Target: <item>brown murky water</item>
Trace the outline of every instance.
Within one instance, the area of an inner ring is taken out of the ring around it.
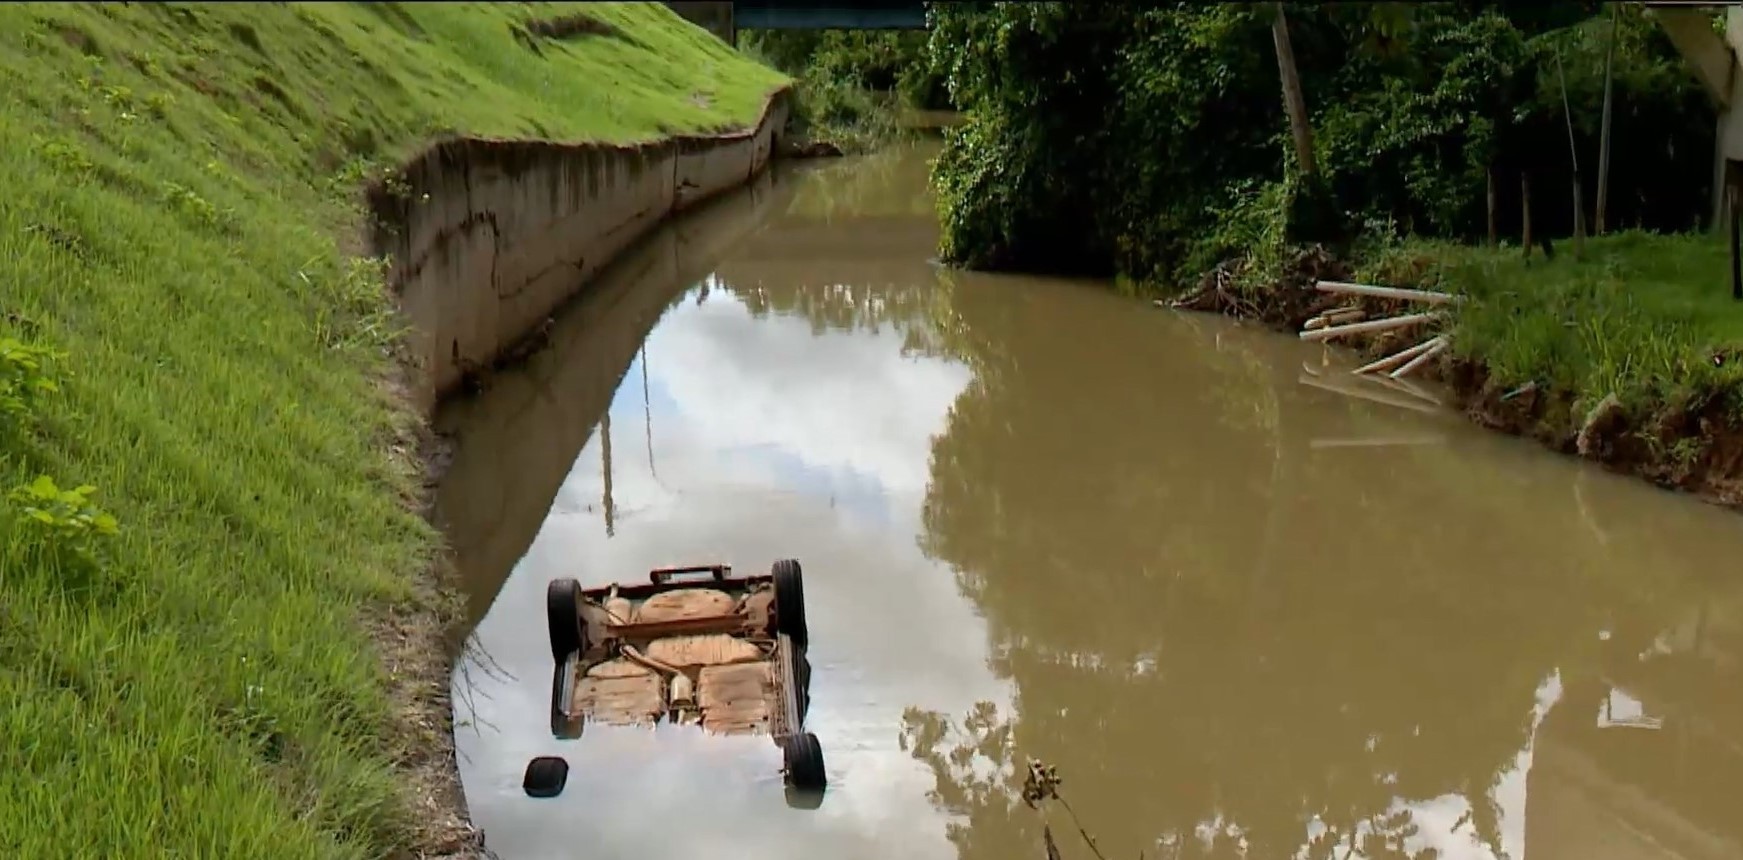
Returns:
[[[475,819],[501,857],[1039,858],[1043,820],[1015,794],[1028,756],[1059,766],[1065,798],[1108,857],[1397,858],[1604,860],[1743,858],[1743,519],[1471,427],[1415,393],[1351,380],[1346,361],[1283,336],[1147,307],[1091,285],[946,272],[927,263],[935,238],[922,145],[767,181],[656,236],[556,330],[550,349],[442,419],[460,440],[441,498],[479,623],[455,682],[463,773]],[[548,734],[550,659],[541,607],[550,578],[635,579],[659,564],[720,560],[754,571],[785,555],[804,561],[813,640],[811,728],[823,742],[832,787],[816,811],[789,809],[767,739],[709,739],[690,730],[600,731],[567,743]],[[561,753],[574,767],[562,798],[528,800],[518,785],[527,758]],[[1053,827],[1066,860],[1094,856],[1058,808]]]

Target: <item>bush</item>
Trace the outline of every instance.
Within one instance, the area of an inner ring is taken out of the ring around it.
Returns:
[[[801,139],[826,139],[851,152],[874,148],[896,131],[896,115],[902,107],[932,109],[949,107],[943,75],[932,64],[923,33],[875,31],[747,31],[739,37],[742,51],[796,79],[792,133]]]

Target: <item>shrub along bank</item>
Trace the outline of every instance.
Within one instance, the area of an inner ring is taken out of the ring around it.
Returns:
[[[393,395],[395,326],[376,261],[352,259],[361,185],[438,134],[622,141],[747,124],[780,78],[655,4],[104,4],[13,4],[0,13],[0,188],[0,521],[0,841],[0,855],[23,857],[382,857],[465,852],[444,702],[448,683],[430,571],[437,539],[417,514],[422,473],[414,448],[418,420]]]
[[[935,168],[946,258],[971,267],[1117,275],[1131,288],[1168,293],[1201,284],[1200,275],[1222,263],[1211,294],[1189,302],[1297,326],[1328,300],[1301,290],[1304,241],[1325,240],[1337,261],[1331,268],[1400,285],[1426,282],[1477,296],[1449,323],[1458,382],[1485,420],[1574,448],[1593,418],[1606,429],[1587,440],[1586,453],[1721,496],[1738,467],[1721,448],[1743,407],[1732,362],[1711,358],[1735,343],[1721,248],[1704,237],[1658,234],[1699,226],[1711,195],[1713,108],[1658,26],[1636,6],[1599,10],[1592,4],[1288,4],[1288,31],[1309,119],[1315,172],[1304,174],[1280,92],[1273,3],[1140,8],[1112,3],[940,4],[929,48],[966,116]],[[1577,155],[1586,221],[1592,222],[1607,58],[1612,56],[1613,119],[1605,227],[1631,232],[1587,242],[1582,259],[1573,259],[1570,175]],[[1553,263],[1502,248],[1523,235],[1526,200],[1535,237],[1558,236]]]
[[[938,110],[950,107],[943,76],[932,63],[923,31],[753,31],[742,31],[739,41],[746,53],[796,79],[792,127],[800,142],[829,142],[846,152],[864,152],[877,147],[896,133],[899,113],[904,109]]]

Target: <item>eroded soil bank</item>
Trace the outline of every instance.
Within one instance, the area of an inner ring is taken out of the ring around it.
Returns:
[[[1613,471],[1641,477],[1659,486],[1693,493],[1704,499],[1734,508],[1743,507],[1743,427],[1719,396],[1658,404],[1649,410],[1629,410],[1613,396],[1583,408],[1569,392],[1533,383],[1518,388],[1496,384],[1481,359],[1445,354],[1421,369],[1421,377],[1444,384],[1453,396],[1453,406],[1484,427],[1537,440],[1555,451],[1596,461]],[[1298,251],[1284,268],[1284,275],[1270,290],[1240,290],[1229,267],[1220,267],[1206,274],[1194,291],[1171,303],[1173,307],[1255,320],[1280,331],[1298,333],[1307,320],[1338,307],[1361,307],[1370,319],[1404,312],[1406,302],[1328,293],[1314,289],[1318,280],[1349,280],[1350,267],[1321,248]],[[1371,358],[1391,353],[1423,339],[1425,332],[1414,328],[1346,337],[1339,342]]]
[[[400,355],[402,371],[395,394],[428,419],[444,396],[484,387],[490,374],[544,346],[559,308],[590,291],[599,275],[642,238],[676,214],[752,181],[769,167],[789,112],[789,90],[772,92],[754,128],[705,136],[675,136],[629,146],[465,138],[439,142],[367,190],[371,216],[366,242],[373,255],[390,260],[387,280],[408,330]],[[397,701],[404,702],[403,728],[422,738],[417,759],[405,763],[425,823],[420,857],[487,857],[481,832],[471,825],[456,766],[449,680],[457,653],[457,629],[470,622],[451,589],[453,557],[443,554],[420,601],[422,616],[384,618],[377,630]],[[408,431],[399,444],[416,449],[426,477],[418,507],[439,529],[434,490],[450,460],[448,443],[426,424]]]

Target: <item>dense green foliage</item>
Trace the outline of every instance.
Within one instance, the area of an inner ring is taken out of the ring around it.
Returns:
[[[938,4],[929,48],[968,122],[952,139],[936,170],[947,258],[975,267],[1114,272],[1177,283],[1231,254],[1286,237],[1298,192],[1272,39],[1271,4],[1172,4],[1154,7],[1088,2]],[[1609,19],[1570,4],[1529,15],[1445,3],[1417,5],[1338,3],[1290,7],[1292,40],[1313,127],[1321,177],[1351,225],[1470,239],[1487,233],[1486,188],[1492,170],[1499,193],[1499,226],[1504,235],[1518,230],[1520,171],[1534,176],[1534,229],[1564,233],[1570,227],[1568,134],[1558,71],[1565,75],[1588,208],[1592,202]],[[1609,224],[1684,228],[1701,217],[1710,180],[1712,110],[1662,33],[1637,10],[1622,10],[1615,70],[1615,117]]]
[[[796,79],[794,122],[801,137],[826,138],[854,149],[868,149],[885,139],[893,129],[900,108],[941,109],[949,106],[943,77],[931,61],[925,33],[916,31],[831,31],[787,30],[779,31],[745,31],[739,35],[742,50]]]

